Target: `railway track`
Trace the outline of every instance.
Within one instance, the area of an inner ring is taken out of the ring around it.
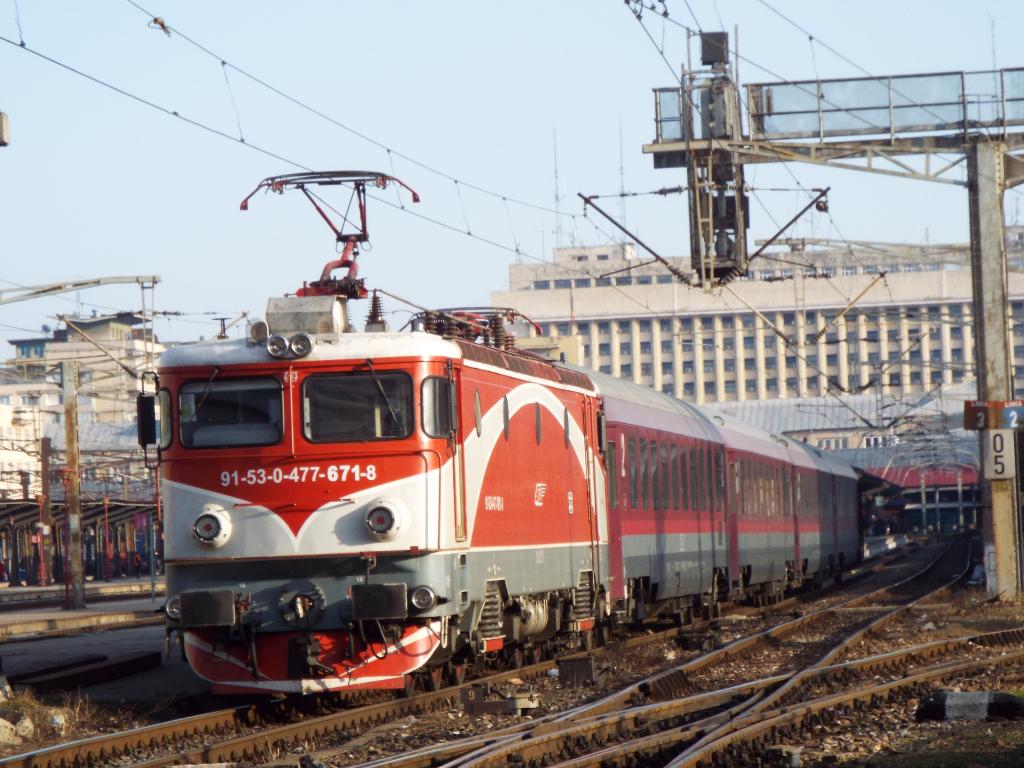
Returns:
[[[832,607],[783,623],[646,679],[602,699],[525,725],[365,764],[362,768],[421,768],[440,764],[450,768],[503,768],[509,764],[585,766],[640,765],[665,765],[683,750],[683,757],[701,749],[695,762],[679,762],[685,766],[706,764],[716,752],[730,748],[730,759],[740,756],[744,737],[764,736],[758,724],[782,716],[786,702],[816,697],[834,701],[862,701],[859,693],[835,692],[835,688],[883,672],[897,679],[875,689],[889,691],[915,690],[925,681],[959,673],[973,665],[1013,663],[1016,651],[982,661],[973,657],[979,647],[1009,647],[1024,644],[1024,629],[929,643],[839,665],[831,662],[868,632],[876,631],[893,618],[941,592],[961,577],[969,561],[965,542],[956,542],[928,567],[897,584],[857,596]],[[728,663],[761,644],[772,644],[830,616],[856,617],[853,630],[840,621],[840,638],[830,640],[831,648],[813,660],[790,656],[790,669],[764,677],[718,686],[702,685],[694,673]],[[795,723],[813,722],[825,710],[806,705],[807,719]],[[926,661],[943,660],[934,667],[918,668]],[[906,687],[900,681],[914,668],[915,672]],[[957,569],[949,569],[950,557],[960,561]]]
[[[694,740],[694,749],[735,733],[735,722],[755,725],[785,698],[799,698],[811,681],[826,674],[837,676],[841,673],[828,667],[835,658],[868,632],[879,629],[899,613],[945,589],[961,577],[969,565],[970,542],[957,539],[929,565],[896,584],[865,593],[735,641],[722,648],[694,658],[676,668],[652,676],[621,690],[528,728],[445,745],[446,768],[503,768],[514,763],[534,766],[564,764],[577,767],[645,764],[639,756],[650,752],[651,765],[664,765]],[[801,652],[777,657],[773,676],[738,681],[726,668],[761,647],[769,646],[775,654],[787,638],[793,646],[805,645]],[[412,754],[366,764],[363,768],[425,768],[424,755]],[[877,663],[891,668],[908,663],[929,651],[922,646],[893,653]],[[806,642],[809,627],[825,624],[824,639]],[[865,673],[873,664],[852,661],[841,669]],[[934,644],[935,649],[968,646],[970,637],[958,643]],[[1023,632],[1006,636],[1006,642],[1020,642]],[[953,558],[959,565],[951,574],[945,566]],[[817,654],[822,642],[831,646],[825,653]]]
[[[162,766],[184,762],[217,762],[255,759],[300,740],[349,737],[389,720],[457,707],[464,687],[485,683],[496,686],[514,678],[527,682],[547,675],[557,662],[548,661],[518,669],[494,674],[468,684],[397,700],[386,697],[366,704],[367,694],[348,702],[348,708],[325,714],[315,712],[296,722],[280,723],[289,713],[290,703],[243,706],[147,726],[131,731],[92,737],[7,758],[0,765],[30,768],[56,768],[60,766],[99,765],[131,759],[133,765]],[[664,681],[656,678],[603,700],[578,714],[583,717],[617,706],[616,702],[633,700],[646,685],[657,695],[663,695]],[[674,630],[636,637],[616,643],[611,649],[615,654],[677,636]],[[700,666],[716,656],[726,660],[750,646],[750,638],[741,638],[722,649],[694,660],[691,664]],[[534,726],[560,723],[567,715],[551,715],[508,728],[509,735],[522,734]],[[441,749],[435,746],[420,758],[422,765],[438,764]],[[773,633],[784,633],[787,622],[754,636],[756,642],[767,642]],[[771,607],[777,611],[800,604],[797,597]],[[893,558],[863,571],[864,577],[880,570]],[[417,765],[415,752],[406,755],[410,765]],[[864,599],[863,595],[846,600],[842,605]],[[452,746],[451,755],[460,754],[460,747]],[[308,700],[314,707],[326,701]],[[490,733],[491,745],[499,733]]]

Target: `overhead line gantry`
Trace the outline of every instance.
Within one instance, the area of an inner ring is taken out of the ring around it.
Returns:
[[[729,65],[730,46],[726,32],[703,32],[701,36],[701,70],[685,70],[677,86],[655,89],[655,140],[642,149],[653,156],[655,168],[686,168],[692,260],[706,290],[748,272],[747,233],[749,222],[744,169],[747,164],[799,162],[966,187],[968,191],[978,398],[987,401],[1012,400],[1003,193],[1024,181],[1024,67],[977,72],[949,72],[746,84],[742,89]],[[989,565],[989,589],[1012,599],[1024,592],[1020,542],[1024,539],[1017,501],[1019,494],[1016,479],[993,479],[987,482],[991,509],[985,520],[986,561]],[[992,433],[982,433],[982,454],[991,451]]]

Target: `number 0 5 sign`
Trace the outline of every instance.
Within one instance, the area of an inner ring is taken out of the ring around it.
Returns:
[[[999,480],[1016,478],[1015,434],[1014,430],[999,429],[982,432],[983,457],[982,455],[984,476],[988,480]]]

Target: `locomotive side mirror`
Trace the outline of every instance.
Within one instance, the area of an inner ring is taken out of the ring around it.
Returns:
[[[156,399],[154,395],[140,393],[137,397],[137,428],[138,444],[143,448],[157,444],[156,408]]]
[[[599,451],[604,455],[607,451],[607,427],[605,415],[603,411],[599,411],[597,415],[597,423],[598,443]]]

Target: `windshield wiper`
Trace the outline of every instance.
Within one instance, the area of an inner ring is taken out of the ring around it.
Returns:
[[[197,404],[194,409],[195,414],[197,419],[202,406],[210,393],[213,381],[219,374],[221,370],[219,366],[215,366],[209,378],[206,382]]]
[[[387,395],[385,390],[373,366],[372,360],[368,358],[365,362],[371,374],[379,392],[382,397],[395,424],[401,432],[404,432],[404,426],[390,400]]]

